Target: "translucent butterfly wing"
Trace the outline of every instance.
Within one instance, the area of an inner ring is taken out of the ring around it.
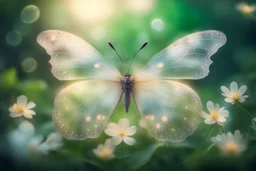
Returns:
[[[191,34],[175,42],[163,50],[150,60],[148,64],[140,71],[135,75],[135,80],[148,80],[153,78],[164,79],[199,79],[203,78],[207,76],[209,72],[209,67],[212,62],[210,58],[218,49],[226,43],[226,36],[222,32],[210,30],[211,31],[196,32],[198,33]]]
[[[63,31],[55,30],[49,30],[43,32],[38,35],[37,40],[40,45],[45,48],[47,52],[51,57],[50,62],[52,66],[52,72],[54,76],[60,80],[70,80],[90,78],[94,79],[113,80],[119,80],[121,76],[117,69],[111,66],[105,62],[101,56],[90,44],[78,37],[69,33]]]
[[[178,82],[166,80],[153,80],[149,81],[136,83],[133,89],[133,96],[138,109],[149,130],[154,137],[159,140],[165,141],[169,141],[173,142],[182,141],[188,136],[192,134],[197,127],[199,123],[200,114],[202,110],[202,107],[200,99],[196,92],[187,86]]]
[[[66,139],[73,139],[82,140],[88,138],[93,138],[98,137],[104,128],[109,118],[114,111],[118,103],[122,93],[121,88],[121,84],[110,81],[87,80],[89,81],[81,81],[73,84],[62,90],[55,98],[53,114],[53,119],[58,129]]]

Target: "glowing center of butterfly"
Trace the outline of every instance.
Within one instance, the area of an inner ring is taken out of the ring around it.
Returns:
[[[210,115],[210,116],[213,120],[217,120],[219,116],[220,115],[216,112],[212,112]]]
[[[94,64],[94,68],[96,68],[96,69],[100,67],[100,64],[96,63]]]
[[[158,63],[157,65],[157,69],[158,68],[160,69],[164,67],[164,63]]]
[[[104,148],[100,154],[101,157],[104,158],[108,158],[111,154],[111,150],[108,148]]]
[[[226,145],[226,151],[230,153],[237,153],[239,151],[239,147],[236,143],[232,142],[228,142]]]
[[[123,130],[119,132],[119,136],[124,137],[126,135],[126,131]]]
[[[233,92],[235,93],[231,93],[233,94],[231,95],[234,100],[238,100],[240,97],[240,93],[236,92]]]
[[[13,106],[13,107],[17,112],[18,113],[23,113],[25,109],[24,107],[15,103]]]
[[[247,14],[249,14],[253,12],[254,10],[254,8],[248,5],[246,5],[242,7],[242,11]]]

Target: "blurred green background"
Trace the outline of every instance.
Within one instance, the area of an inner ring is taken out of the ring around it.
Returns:
[[[10,133],[17,128],[19,124],[25,118],[10,118],[8,109],[16,100],[19,95],[23,94],[36,103],[36,116],[29,120],[36,128],[36,134],[46,136],[50,133],[55,131],[51,118],[51,113],[55,95],[64,87],[72,83],[57,80],[51,73],[51,65],[47,62],[50,58],[42,47],[36,42],[37,35],[44,30],[57,29],[72,33],[86,40],[102,53],[108,62],[118,67],[123,74],[127,71],[118,65],[118,59],[116,55],[106,42],[110,41],[114,44],[127,66],[136,50],[146,41],[150,42],[148,46],[140,52],[135,61],[137,69],[141,67],[155,54],[182,36],[198,31],[212,29],[224,32],[227,37],[227,43],[211,58],[213,63],[210,67],[210,73],[205,79],[194,81],[181,81],[192,87],[199,95],[205,108],[206,101],[211,100],[225,107],[230,111],[230,116],[224,130],[233,132],[237,129],[246,134],[251,121],[244,111],[235,106],[225,103],[220,89],[221,85],[229,86],[231,81],[235,81],[242,85],[247,85],[249,97],[243,105],[248,110],[255,116],[256,94],[256,16],[253,11],[250,15],[236,9],[237,3],[244,2],[256,5],[256,1],[219,0],[83,0],[0,0],[0,170],[103,170],[122,170],[121,161],[116,159],[108,163],[100,161],[92,154],[92,149],[96,147],[98,143],[103,143],[107,136],[103,133],[99,138],[82,141],[71,141],[63,140],[64,145],[61,150],[44,155],[31,152],[25,155],[12,147],[8,140]],[[240,157],[232,158],[224,158],[215,147],[209,150],[200,160],[196,157],[202,146],[204,137],[209,127],[202,121],[195,133],[182,143],[170,143],[160,147],[144,128],[139,127],[139,115],[133,104],[128,114],[124,113],[122,102],[111,120],[116,122],[121,118],[128,118],[132,124],[137,126],[138,130],[134,137],[138,143],[134,146],[125,147],[125,152],[133,155],[125,161],[128,169],[153,170],[256,170],[256,145],[253,139],[248,142],[248,148]],[[219,128],[215,125],[210,137],[221,133]],[[251,137],[255,136],[255,132],[250,129]],[[208,138],[207,147],[211,144]],[[120,151],[119,146],[116,153]]]

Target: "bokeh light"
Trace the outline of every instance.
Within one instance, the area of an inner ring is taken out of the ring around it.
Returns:
[[[255,6],[251,5],[246,4],[248,3],[240,2],[242,3],[238,3],[236,6],[236,9],[242,13],[246,15],[252,14],[255,10],[256,9]]]
[[[13,31],[9,32],[6,36],[6,40],[7,44],[11,45],[12,46],[16,46],[21,43],[22,39],[22,37],[21,33],[20,33],[17,31]]]
[[[21,64],[22,67],[25,72],[32,72],[36,70],[37,66],[37,61],[32,57],[28,57],[24,59]]]
[[[69,0],[69,2],[68,6],[70,6],[71,10],[72,13],[79,19],[86,21],[97,22],[100,20],[105,19],[111,16],[112,13],[113,15],[115,4],[113,1],[114,0],[103,0],[105,1],[99,0]]]
[[[21,12],[21,16],[20,16],[22,21],[25,23],[29,23],[29,24],[34,22],[38,19],[40,15],[40,11],[38,7],[34,5],[29,5],[25,7]]]
[[[164,28],[164,22],[160,19],[153,19],[151,23],[151,26],[153,30],[161,32],[159,31],[162,31]]]
[[[126,0],[127,8],[133,12],[138,13],[147,13],[151,11],[154,7],[156,2],[156,0]]]

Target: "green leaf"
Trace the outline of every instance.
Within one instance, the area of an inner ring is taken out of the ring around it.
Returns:
[[[13,88],[15,84],[16,84],[18,80],[16,70],[14,68],[10,68],[12,69],[9,69],[3,72],[0,76],[0,92],[5,92]]]
[[[133,153],[132,155],[126,158],[124,158],[125,168],[127,168],[129,170],[135,170],[146,164],[148,162],[149,162],[152,156],[157,148],[163,145],[163,144],[158,143],[156,144],[152,144],[148,146],[143,149]]]

